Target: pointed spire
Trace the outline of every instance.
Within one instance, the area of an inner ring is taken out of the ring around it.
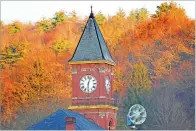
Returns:
[[[91,14],[92,12],[92,4],[91,6]]]
[[[92,11],[92,4],[91,7],[91,12],[89,18],[94,18],[94,15]]]
[[[115,64],[114,60],[113,60],[106,43],[100,30],[93,14],[92,8],[92,4],[91,6],[91,12],[88,20],[86,24],[77,46],[72,57],[69,61],[70,64],[78,63],[82,62],[84,63],[101,62],[105,63],[104,62],[112,65],[116,65]]]

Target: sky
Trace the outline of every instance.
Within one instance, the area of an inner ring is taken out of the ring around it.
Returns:
[[[22,22],[32,22],[32,23],[36,22],[40,20],[44,17],[45,18],[51,18],[54,16],[55,12],[62,10],[61,9],[68,12],[75,10],[78,15],[82,18],[89,15],[90,11],[90,7],[92,4],[93,8],[93,12],[97,14],[100,10],[104,15],[113,15],[117,12],[119,8],[123,8],[127,15],[128,15],[131,10],[135,10],[137,8],[145,8],[149,11],[149,15],[155,13],[156,7],[165,1],[1,1],[1,20],[5,23],[7,24],[13,21],[18,20]],[[174,1],[178,4],[185,9],[186,13],[190,18],[195,19],[195,1]]]

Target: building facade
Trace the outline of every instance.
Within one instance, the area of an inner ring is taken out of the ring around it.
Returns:
[[[116,129],[117,117],[117,111],[118,109],[115,104],[113,90],[113,72],[115,64],[114,60],[113,60],[106,43],[101,32],[93,14],[92,10],[91,8],[91,12],[80,39],[78,44],[72,57],[69,62],[72,68],[72,106],[68,107],[73,111],[78,112],[90,120],[94,122],[98,125],[107,130],[112,129]]]

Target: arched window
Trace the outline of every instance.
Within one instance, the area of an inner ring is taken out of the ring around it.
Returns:
[[[114,126],[113,124],[113,121],[112,118],[109,122],[109,128],[107,129],[112,130]]]

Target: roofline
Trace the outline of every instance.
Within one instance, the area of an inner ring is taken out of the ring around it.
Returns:
[[[106,63],[110,64],[108,63],[113,63],[109,65],[116,65],[114,60],[111,54],[106,42],[99,27],[99,25],[98,25],[94,16],[93,13],[91,13],[88,20],[87,21],[81,36],[79,41],[73,54],[71,58],[71,59],[68,60],[69,63],[74,63],[70,61],[73,59],[73,58],[75,54],[81,40],[86,29],[87,24],[90,19],[91,18],[94,22],[94,24],[95,30],[99,45],[101,52],[102,58],[105,59],[105,61],[109,61]],[[98,30],[100,30],[100,33],[103,38],[104,41],[108,50],[110,56],[112,60],[113,61],[106,60],[105,57],[104,57],[102,49],[98,35],[96,25],[95,24],[97,24]],[[95,60],[90,60],[93,61]],[[77,62],[76,60],[75,62]]]
[[[106,60],[92,60],[88,61],[70,61],[67,63],[72,64],[83,64],[92,63],[96,64],[101,63],[105,63],[110,65],[114,65],[112,66],[116,65],[115,62],[113,62]]]
[[[85,30],[86,30],[87,22],[88,24],[89,19],[88,19],[85,26],[81,36],[75,50],[70,60],[68,60],[68,62],[72,60],[75,54],[81,40]]]
[[[87,106],[70,106],[67,108],[72,110],[75,109],[101,109],[99,108],[111,109],[118,110],[118,107],[114,106],[106,105],[91,105]]]
[[[108,50],[109,54],[113,61],[115,64],[115,62],[108,47],[104,37],[103,36],[102,32],[101,31],[98,24],[97,23],[95,18],[94,17],[95,22],[94,23],[96,22],[97,26],[101,33],[100,33],[103,39]],[[95,27],[96,29],[96,26]],[[99,41],[99,38],[98,39]]]
[[[94,25],[94,26],[96,34],[98,41],[101,52],[103,60],[104,58],[105,60],[102,49],[98,35],[96,27],[95,23],[96,25],[96,21],[93,17]],[[101,31],[101,30],[100,29],[100,31]]]

